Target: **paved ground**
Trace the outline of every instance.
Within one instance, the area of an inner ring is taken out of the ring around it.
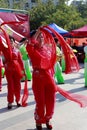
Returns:
[[[32,82],[28,82],[29,90],[28,106],[26,107],[16,108],[15,103],[14,104],[14,108],[11,110],[7,110],[7,105],[6,96],[7,92],[6,85],[7,83],[5,78],[3,78],[3,88],[1,93],[0,94],[0,130],[35,130],[35,124],[34,122],[33,115],[35,104],[33,95],[31,87]],[[57,92],[56,97],[55,112],[52,120],[53,128],[53,130],[87,130],[87,108],[80,108],[80,106],[78,104],[66,99],[58,93]],[[64,74],[65,82],[65,84],[61,85],[59,85],[60,87],[66,89],[64,90],[68,90],[71,92],[84,95],[87,95],[87,88],[84,87],[84,69],[82,64],[79,72],[77,73],[68,74]],[[46,128],[44,124],[43,126],[43,130],[46,130]],[[23,88],[24,83],[21,83]]]

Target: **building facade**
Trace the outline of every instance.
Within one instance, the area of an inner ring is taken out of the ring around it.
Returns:
[[[39,0],[21,0],[23,1],[19,0],[8,0],[9,4],[9,8],[13,8],[14,4],[16,3],[16,4],[20,2],[23,9],[25,9],[30,8],[30,9],[35,6],[37,5]],[[56,6],[57,3],[58,5],[58,0],[52,0]],[[40,0],[44,3],[45,3],[50,0]]]

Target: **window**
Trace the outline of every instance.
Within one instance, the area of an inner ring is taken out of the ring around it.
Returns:
[[[27,3],[25,3],[25,8],[28,8],[29,6],[29,4]]]
[[[37,1],[35,0],[31,0],[32,3],[35,3]]]

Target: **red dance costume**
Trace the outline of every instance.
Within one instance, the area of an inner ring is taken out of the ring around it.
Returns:
[[[13,103],[14,101],[14,95],[16,99],[15,99],[17,103],[20,101],[20,94],[21,86],[20,81],[23,75],[22,76],[23,64],[22,59],[20,54],[15,48],[11,48],[11,56],[9,52],[8,46],[5,46],[2,41],[0,37],[0,51],[2,51],[5,58],[4,65],[5,63],[5,72],[7,80],[8,86],[8,92],[7,99],[9,103]]]
[[[0,55],[0,92],[2,88],[2,57]]]
[[[26,49],[27,47],[28,54],[31,60],[33,68],[33,79],[32,79],[33,81],[32,86],[35,98],[36,103],[36,107],[34,116],[36,121],[36,123],[41,124],[41,123],[45,123],[51,119],[54,112],[55,96],[55,88],[52,81],[53,81],[53,74],[54,70],[53,69],[53,65],[50,64],[51,54],[52,48],[51,50],[52,46],[52,45],[48,43],[45,44],[41,47],[39,47],[39,44],[34,44],[36,45],[32,46],[32,42],[34,42],[32,39],[31,44],[27,44],[27,45]],[[54,60],[55,63],[56,56],[55,54],[55,57],[52,61]],[[53,45],[56,50],[54,43]]]
[[[29,43],[26,48],[28,52],[28,54],[31,60],[33,68],[33,74],[32,81],[33,79],[32,86],[35,98],[36,104],[35,115],[35,119],[37,124],[45,123],[51,119],[54,112],[55,94],[55,92],[58,92],[66,98],[68,98],[68,99],[78,103],[82,107],[86,107],[87,105],[87,96],[86,96],[75,94],[70,93],[64,90],[55,84],[55,82],[53,78],[53,70],[56,59],[56,47],[52,45],[54,45],[55,44],[52,36],[49,32],[44,29],[46,27],[39,28],[41,29],[39,30],[43,33],[44,39],[44,43],[42,47],[39,47],[39,45],[38,40],[34,38],[34,39],[31,38]],[[66,69],[66,73],[69,73],[74,71],[78,71],[79,69],[79,65],[75,56],[70,48],[61,36],[55,31],[49,28],[47,29],[50,29],[54,33],[61,43],[61,45],[65,54],[66,58],[65,58],[67,62],[66,64],[67,68]],[[66,56],[70,54],[66,51],[70,52],[71,55],[70,56]],[[72,65],[71,63],[72,61],[73,63]],[[69,61],[70,59],[70,62]]]

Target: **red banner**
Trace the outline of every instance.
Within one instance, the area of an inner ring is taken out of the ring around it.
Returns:
[[[25,37],[29,37],[30,32],[29,23],[29,18],[28,14],[18,13],[4,12],[0,12],[0,25],[2,25],[2,27],[9,35],[13,36],[16,40],[16,41],[20,41],[21,38]],[[1,31],[0,32],[1,37],[2,35],[3,40],[5,40],[3,35]]]

